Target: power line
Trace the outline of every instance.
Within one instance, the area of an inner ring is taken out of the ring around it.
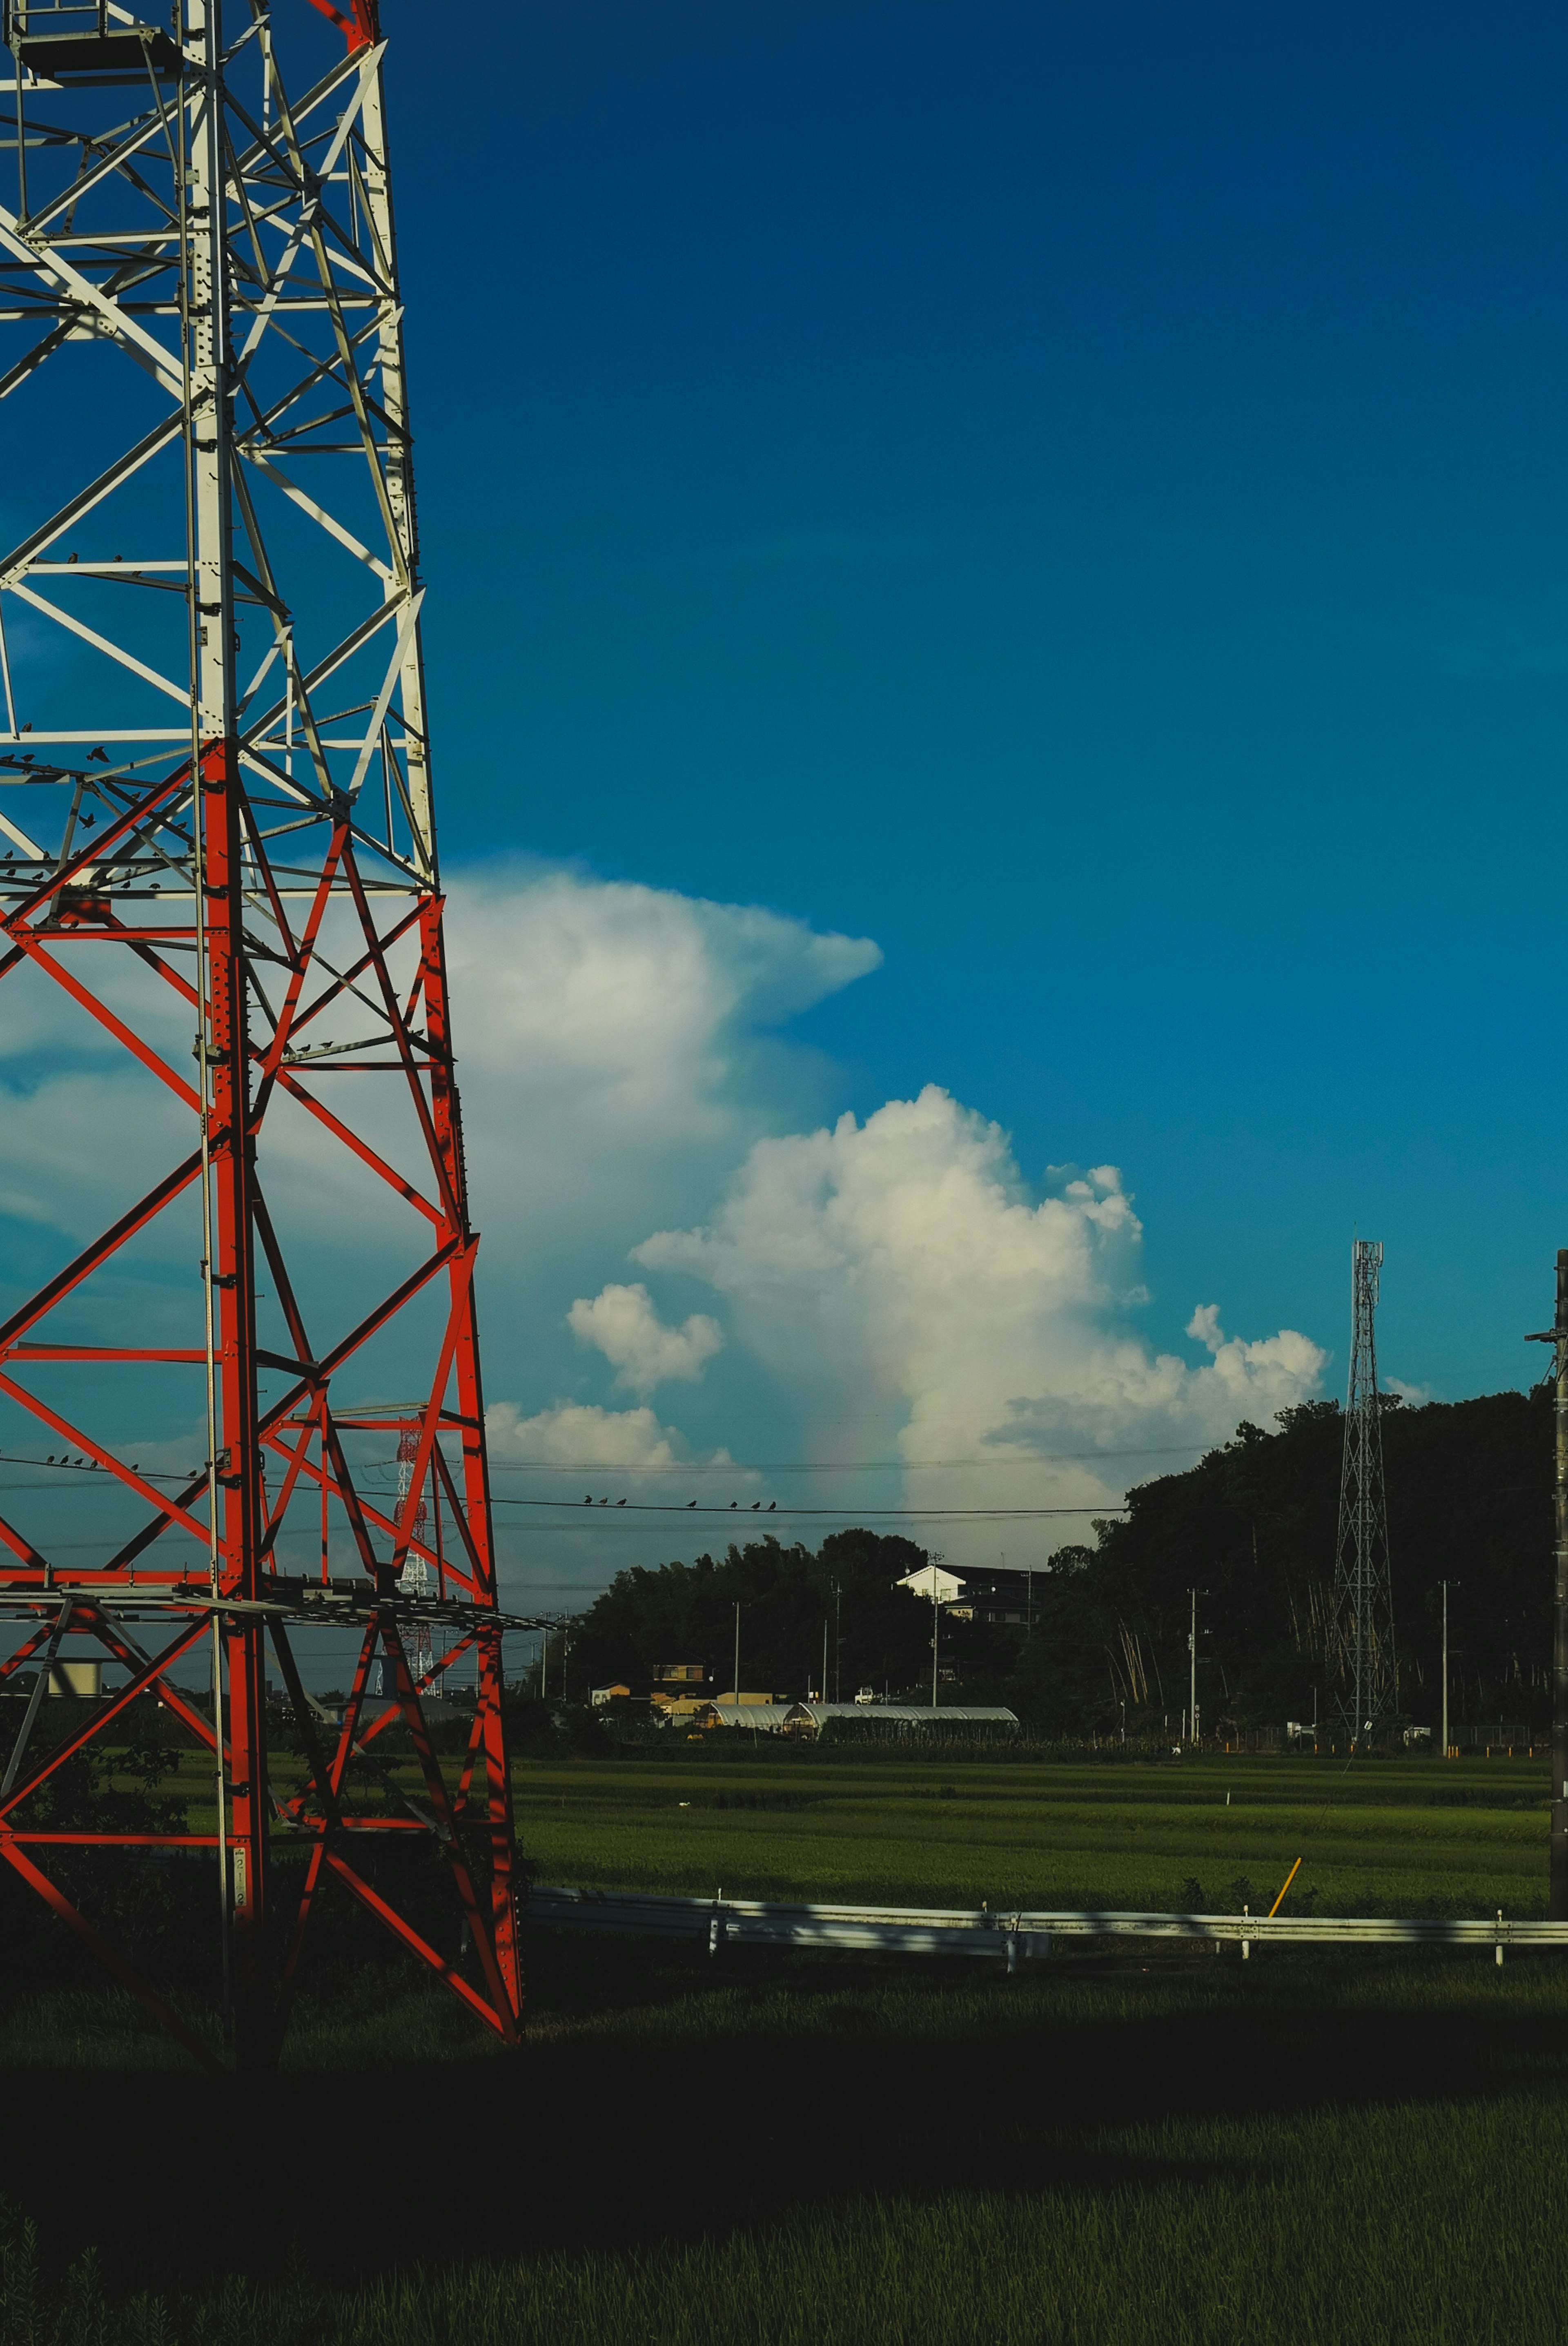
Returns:
[[[927,1471],[1001,1467],[1030,1467],[1062,1463],[1094,1463],[1103,1460],[1188,1454],[1203,1446],[1199,1443],[1068,1453],[1033,1453],[1023,1455],[987,1455],[925,1460],[818,1461],[639,1464],[614,1461],[492,1462],[491,1474],[611,1474],[623,1475],[693,1477],[765,1474],[832,1474]],[[113,1474],[95,1460],[29,1457],[0,1452],[0,1461],[46,1471]],[[184,1483],[201,1471],[137,1467],[146,1479]],[[361,1468],[393,1467],[395,1459],[359,1460]]]
[[[678,1514],[709,1513],[776,1521],[799,1517],[826,1517],[841,1521],[846,1515],[876,1519],[1018,1520],[1056,1516],[1079,1517],[1125,1511],[1126,1503],[1097,1503],[1078,1506],[1028,1508],[825,1508],[740,1506],[737,1502],[727,1507],[692,1503],[683,1507],[673,1504],[628,1501],[572,1501],[504,1497],[493,1499],[495,1506],[558,1508],[581,1516],[585,1507],[593,1507],[595,1522],[633,1513],[652,1512]]]
[[[636,1465],[616,1461],[501,1463],[492,1460],[491,1474],[501,1473],[594,1473],[647,1475],[730,1475],[744,1474],[899,1472],[986,1466],[1022,1466],[1162,1455],[1187,1455],[1203,1445],[1194,1443],[1065,1454],[1035,1453],[1023,1455],[967,1457],[947,1459],[848,1462],[734,1462],[720,1464],[683,1463]]]

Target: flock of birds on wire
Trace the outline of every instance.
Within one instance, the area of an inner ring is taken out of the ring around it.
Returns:
[[[53,1454],[39,1463],[53,1466],[70,1466],[97,1468],[100,1462],[78,1457],[72,1459],[67,1454],[56,1458]],[[595,1499],[592,1494],[585,1494],[583,1505],[608,1506],[611,1503],[606,1496]],[[759,1500],[751,1504],[750,1512],[776,1512],[777,1500],[769,1501],[765,1508]],[[731,1512],[739,1512],[739,1502],[732,1500],[728,1507]],[[625,1507],[628,1501],[623,1497],[614,1503],[618,1507]],[[687,1503],[688,1508],[695,1509],[699,1503],[696,1498]],[[179,1479],[167,1475],[164,1479]],[[133,1471],[139,1471],[138,1467],[133,1465]],[[193,1474],[200,1470],[189,1470]]]
[[[749,1512],[775,1512],[778,1501],[772,1500],[764,1509],[760,1501],[753,1502]],[[591,1494],[585,1494],[583,1504],[586,1506],[597,1505],[607,1506],[610,1503],[606,1497],[601,1497],[596,1501]],[[732,1500],[729,1504],[729,1512],[738,1511],[738,1502]],[[614,1503],[618,1507],[625,1507],[628,1501],[623,1497]],[[687,1503],[688,1509],[694,1509],[699,1504],[696,1498]]]

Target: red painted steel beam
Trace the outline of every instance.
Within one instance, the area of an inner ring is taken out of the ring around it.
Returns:
[[[171,1500],[83,1430],[0,1372],[0,1390],[65,1440],[66,1447],[94,1457],[100,1466],[111,1470],[116,1478],[144,1498],[155,1503],[169,1522],[178,1524],[205,1544],[209,1527],[187,1512],[183,1505]]]
[[[102,1736],[117,1717],[202,1637],[206,1621],[199,1619],[188,1625],[161,1654],[137,1673],[121,1691],[103,1702],[78,1732],[53,1749],[25,1780],[15,1786],[0,1802],[0,1825],[76,1753]]]
[[[73,1831],[21,1830],[5,1827],[6,1837],[18,1845],[37,1845],[215,1849],[220,1846],[218,1834],[166,1834]]]
[[[506,2010],[496,2008],[473,1988],[454,1965],[444,1959],[333,1850],[326,1851],[326,1862],[354,1896],[382,1922],[401,1943],[428,1965],[475,2015],[510,2045],[517,2042],[516,2027]]]
[[[195,1151],[33,1295],[29,1301],[0,1325],[0,1351],[5,1350],[66,1295],[70,1294],[199,1178],[199,1152]]]

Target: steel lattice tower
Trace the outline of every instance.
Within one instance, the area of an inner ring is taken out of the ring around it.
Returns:
[[[1383,1252],[1380,1242],[1353,1241],[1353,1332],[1346,1413],[1333,1606],[1327,1658],[1332,1710],[1349,1734],[1352,1749],[1365,1746],[1397,1704],[1397,1681],[1380,1399],[1375,1347],[1375,1319]]]
[[[157,23],[109,0],[5,0],[13,207],[0,204],[0,397],[12,399],[6,503],[31,515],[0,566],[0,1038],[41,1035],[42,1113],[79,1036],[117,1062],[93,1144],[114,1203],[99,1229],[0,1323],[0,1433],[77,1458],[96,1476],[98,1553],[0,1516],[0,1610],[23,1627],[0,1681],[85,1639],[125,1675],[71,1742],[40,1758],[31,1698],[0,1790],[0,1857],[201,2055],[201,2048],[50,1878],[51,1833],[28,1830],[28,1801],[63,1759],[156,1694],[214,1754],[221,1790],[213,1831],[163,1837],[218,1857],[240,2062],[270,2057],[321,1889],[354,1896],[508,2041],[521,2010],[500,1636],[473,1290],[474,1263],[449,1016],[420,637],[421,588],[379,28],[372,0],[180,0]],[[450,1943],[433,1946],[377,1880],[377,1855],[423,1831],[451,1878]],[[475,1655],[478,1701],[460,1786],[448,1787],[425,1730],[421,1694],[458,1655]],[[357,1658],[341,1726],[304,1692],[292,1635],[301,1621],[348,1627]],[[269,1784],[266,1720],[268,1648],[293,1708],[304,1764]],[[416,1803],[376,1763],[375,1737],[404,1721],[423,1787]],[[178,1673],[212,1654],[218,1724]],[[168,1437],[160,1474],[142,1465],[158,1436],[126,1433],[157,1407]],[[363,1706],[379,1659],[395,1700],[373,1716]]]

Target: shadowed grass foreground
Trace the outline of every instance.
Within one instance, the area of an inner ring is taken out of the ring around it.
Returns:
[[[1067,2346],[1341,2346],[1349,2337],[1451,2346],[1553,2346],[1568,2331],[1568,2288],[1560,2245],[1568,2189],[1568,2112],[1554,2103],[1529,2100],[1482,2112],[1451,2103],[1375,2112],[1326,2112],[1301,2127],[1276,2118],[1108,2131],[1088,2146],[1121,2181],[1046,2193],[955,2192],[926,2200],[863,2200],[809,2212],[717,2242],[636,2254],[545,2255],[339,2292],[300,2280],[270,2288],[235,2281],[203,2299],[142,2298],[110,2308],[87,2264],[55,2289],[39,2271],[36,2251],[14,2226],[5,2260],[0,2335],[5,2346],[79,2346],[110,2337],[137,2346],[602,2346],[606,2340],[718,2346],[749,2338],[791,2346],[869,2346],[907,2341],[950,2346],[1009,2338]]]
[[[1555,1961],[1220,1959],[1051,1964],[1011,1984],[968,1968],[768,1955],[718,1964],[682,1950],[560,1938],[533,1947],[534,2022],[516,2057],[449,2029],[443,1999],[368,1977],[342,2008],[306,2012],[290,2073],[241,2087],[148,2070],[146,2038],[114,2000],[54,1996],[15,2011],[5,2040],[10,2111],[0,2170],[14,2202],[0,2284],[0,2346],[562,2346],[609,2340],[724,2346],[738,2339],[848,2346],[1014,2339],[1088,2346],[1341,2346],[1344,2340],[1542,2346],[1567,2336],[1568,1975]],[[321,2145],[329,2113],[356,2146],[332,2173],[331,2229],[302,2139]],[[48,2085],[66,2043],[98,2066],[66,2096]],[[84,2159],[82,2089],[114,2159]],[[219,2147],[209,2176],[190,2166],[192,2143]],[[421,2144],[436,2146],[433,2186],[418,2181]]]

